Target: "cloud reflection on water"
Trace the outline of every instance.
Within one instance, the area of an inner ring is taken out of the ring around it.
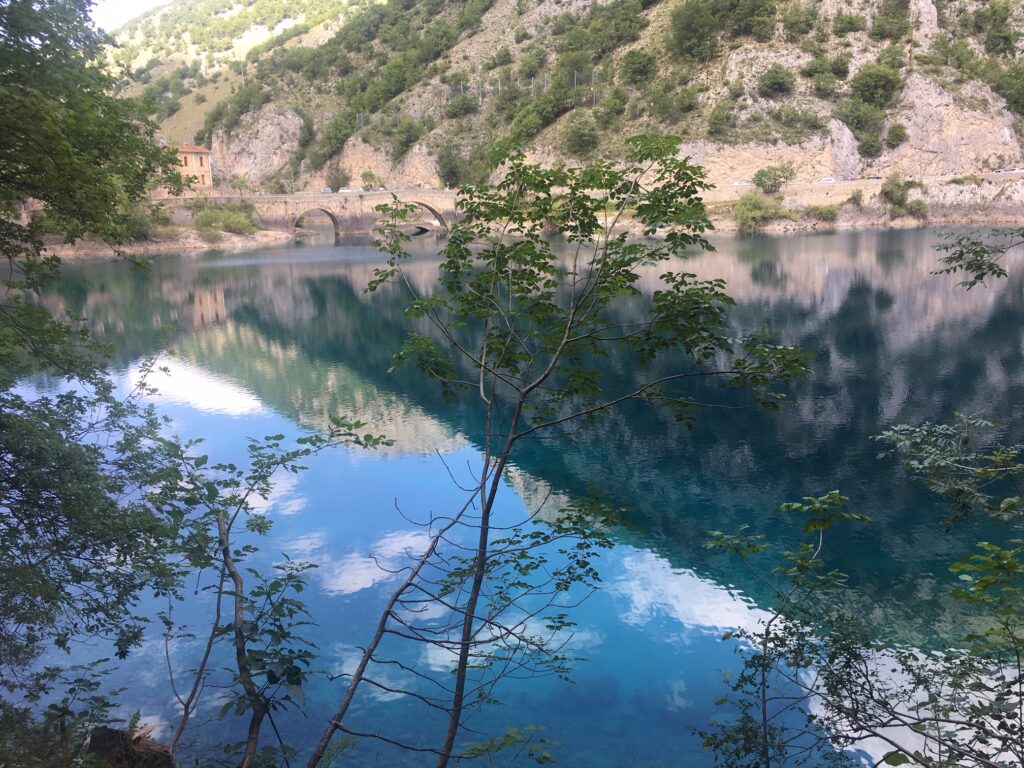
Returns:
[[[609,583],[608,592],[626,602],[620,611],[620,620],[631,625],[643,625],[662,617],[673,619],[687,629],[714,632],[731,629],[756,629],[758,620],[770,616],[767,612],[757,608],[749,601],[710,580],[698,576],[690,570],[673,568],[668,561],[652,552],[630,548],[620,562],[622,572]]]
[[[128,379],[131,386],[136,387],[145,382],[148,386],[155,387],[156,391],[151,398],[163,404],[184,405],[205,413],[220,414],[231,416],[250,416],[266,414],[267,410],[262,401],[253,393],[229,379],[213,374],[194,364],[167,354],[160,354],[155,359],[155,367],[146,378],[142,365],[136,364],[129,368]]]
[[[352,552],[336,559],[326,551],[327,539],[323,532],[311,532],[283,544],[285,551],[316,564],[319,568],[314,572],[324,593],[331,596],[350,595],[396,578],[399,571],[408,565],[411,558],[416,557],[426,549],[430,538],[425,531],[396,531],[383,536],[370,546],[367,554]]]

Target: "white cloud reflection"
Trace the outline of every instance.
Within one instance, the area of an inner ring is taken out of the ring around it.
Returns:
[[[316,556],[327,544],[326,534],[322,531],[312,531],[292,539],[283,541],[280,545],[281,549],[292,558],[306,560]]]
[[[270,478],[271,491],[265,499],[257,495],[253,496],[250,502],[253,511],[258,514],[276,514],[282,516],[290,516],[300,513],[308,505],[308,499],[297,492],[299,476],[287,470],[279,469]]]
[[[332,653],[337,659],[332,665],[330,672],[333,676],[345,675],[345,684],[357,670],[363,652],[356,647],[343,644],[336,644],[332,649]],[[371,661],[368,666],[366,676],[383,686],[394,689],[402,689],[405,682],[395,673],[394,668]],[[360,688],[376,701],[385,702],[403,698],[404,694],[394,690],[386,690],[375,685],[366,685]]]
[[[205,413],[222,414],[232,416],[260,415],[268,411],[256,395],[232,382],[209,372],[193,364],[163,353],[156,358],[154,370],[146,377],[147,385],[156,388],[157,392],[152,397],[157,401],[190,407]],[[129,369],[128,376],[130,386],[138,386],[144,380],[144,371],[141,365],[134,365]]]
[[[668,561],[650,552],[636,550],[622,559],[621,566],[624,572],[611,583],[609,590],[612,594],[627,601],[620,617],[627,624],[642,625],[662,616],[676,620],[686,628],[717,632],[730,629],[755,629],[759,620],[770,615],[748,601],[710,580],[702,578],[689,570],[672,568]]]
[[[326,534],[320,531],[307,533],[295,539],[281,543],[283,550],[296,557],[317,564],[316,577],[320,580],[323,591],[332,596],[353,594],[396,578],[399,571],[410,564],[411,559],[418,557],[428,547],[429,537],[425,531],[412,530],[388,533],[372,544],[367,553],[351,552],[335,559],[327,550],[329,544]],[[426,615],[419,618],[433,618]]]
[[[586,627],[565,628],[555,631],[547,629],[544,619],[533,618],[515,628],[525,636],[540,639],[553,652],[571,655],[592,651],[604,642],[604,634],[595,629]],[[435,672],[450,672],[455,669],[458,657],[456,637],[450,637],[450,645],[427,644],[420,655],[421,665]],[[499,656],[502,651],[497,641],[477,647],[477,653],[492,652]]]
[[[715,633],[736,629],[757,630],[759,622],[771,617],[768,612],[758,608],[751,602],[710,580],[684,569],[673,569],[668,561],[651,552],[632,550],[621,561],[622,572],[610,584],[608,591],[625,602],[619,618],[627,624],[641,626],[659,618],[667,618],[678,622],[687,631]],[[892,748],[888,742],[877,738],[864,738],[848,751],[864,765],[878,764]],[[669,680],[665,703],[669,711],[685,710],[693,706],[686,683],[681,679]],[[871,661],[874,672],[881,678],[899,681],[899,674],[894,677],[890,669],[898,666],[882,652]],[[919,744],[919,737],[907,728],[894,727],[885,730],[904,744]],[[820,703],[812,700],[809,707],[812,713],[820,713]],[[807,671],[804,677],[805,682],[809,682],[813,672]]]

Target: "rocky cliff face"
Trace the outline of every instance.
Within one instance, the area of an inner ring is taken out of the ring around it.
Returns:
[[[950,174],[965,174],[1021,164],[1022,156],[1020,142],[1015,132],[1013,118],[1006,109],[1005,101],[983,83],[973,80],[961,86],[953,94],[923,74],[913,73],[908,77],[894,119],[906,125],[909,137],[906,142],[870,164],[871,171],[884,175],[896,169],[914,178]]]
[[[423,141],[416,145],[398,162],[393,161],[387,153],[372,146],[357,136],[347,141],[338,157],[319,173],[309,175],[307,186],[331,186],[327,182],[340,169],[349,179],[349,185],[353,188],[363,186],[363,174],[369,172],[374,178],[373,186],[382,186],[388,188],[414,187],[437,188],[444,186],[438,177],[436,162]]]
[[[279,172],[292,160],[299,148],[304,121],[295,111],[279,105],[269,104],[256,111],[245,115],[237,128],[229,133],[222,129],[214,133],[211,148],[211,159],[216,183],[223,186],[230,177],[240,177],[250,183],[259,183]]]

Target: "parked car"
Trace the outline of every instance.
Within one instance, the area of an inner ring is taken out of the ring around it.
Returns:
[[[865,177],[867,180],[881,180],[883,177],[880,175],[871,175],[873,176]]]
[[[835,183],[836,179],[830,176],[826,176],[819,179],[813,183],[820,184],[830,184]]]
[[[321,194],[328,195],[333,194],[333,190],[329,187],[326,187],[321,190]]]

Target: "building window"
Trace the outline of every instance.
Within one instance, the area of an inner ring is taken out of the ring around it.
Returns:
[[[206,177],[204,173],[202,176],[201,174],[201,183],[202,185],[206,185]]]
[[[198,155],[198,163],[199,167],[203,167],[204,163],[204,159],[202,155]]]
[[[187,155],[182,156],[182,163],[183,167],[188,167],[188,161],[189,159]]]

